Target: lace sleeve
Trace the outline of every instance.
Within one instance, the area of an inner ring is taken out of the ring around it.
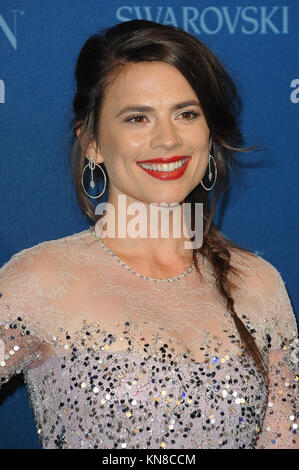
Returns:
[[[277,449],[298,449],[299,445],[296,420],[296,400],[298,396],[298,332],[296,318],[284,283],[279,272],[272,265],[268,264],[267,276],[266,283],[269,287],[264,302],[264,307],[262,316],[264,336],[268,344],[268,360],[269,388],[268,401],[261,430],[256,443],[256,448]]]
[[[13,255],[9,261],[4,264],[0,270],[0,386],[9,380],[13,375],[21,372],[27,367],[42,360],[48,350],[50,343],[47,338],[47,328],[44,321],[40,321],[45,307],[45,300],[47,292],[47,285],[51,284],[51,274],[42,267],[40,252],[42,247],[38,246],[25,249]]]

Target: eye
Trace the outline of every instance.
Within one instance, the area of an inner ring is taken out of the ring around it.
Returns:
[[[133,124],[139,124],[143,122],[144,121],[140,120],[147,117],[144,115],[135,115],[130,117],[126,119],[125,118],[125,122],[129,122]]]
[[[124,121],[132,124],[135,125],[141,124],[145,122],[144,119],[146,119],[146,115],[139,114],[128,117]],[[196,112],[197,111],[189,110],[191,111],[186,111],[182,112],[179,116],[183,116],[185,115],[186,117],[182,119],[189,121],[193,120],[200,116],[200,113]]]
[[[190,121],[196,119],[198,116],[199,118],[200,113],[196,112],[192,110],[188,111],[184,111],[184,112],[180,114],[180,116],[182,115],[186,115],[187,117],[187,121]]]

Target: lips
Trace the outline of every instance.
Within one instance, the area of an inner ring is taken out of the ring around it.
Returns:
[[[170,163],[187,158],[189,158],[189,156],[174,156],[170,157],[163,157],[147,160],[141,161],[136,162],[138,163]]]
[[[161,158],[152,160],[143,161],[139,163],[171,163],[175,161],[185,159],[185,163],[180,167],[171,171],[165,171],[153,170],[145,168],[140,165],[137,166],[153,177],[160,180],[174,180],[179,178],[183,176],[192,157],[183,157],[173,157],[166,159]]]

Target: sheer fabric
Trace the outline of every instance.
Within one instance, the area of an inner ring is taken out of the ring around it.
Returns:
[[[255,365],[242,346],[234,322],[217,290],[211,265],[200,254],[199,263],[204,283],[200,280],[195,270],[172,282],[155,282],[141,278],[131,272],[97,242],[91,231],[87,230],[56,240],[46,241],[15,254],[0,270],[0,383],[5,383],[16,373],[24,373],[41,445],[45,448],[141,448],[191,449],[202,448],[298,448],[296,428],[296,402],[298,389],[297,330],[296,319],[281,275],[271,264],[259,256],[232,251],[232,263],[243,271],[234,294],[236,312],[254,337],[268,367],[270,382],[269,391]]]

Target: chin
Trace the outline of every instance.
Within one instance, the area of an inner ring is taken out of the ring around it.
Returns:
[[[157,200],[149,202],[152,204],[155,204],[163,206],[163,205],[168,206],[174,206],[179,205],[179,204],[184,201],[180,201],[168,198],[164,199],[160,199],[160,198]]]
[[[166,192],[163,195],[163,192],[160,192],[158,196],[155,200],[151,201],[154,202],[155,202],[159,204],[163,204],[172,205],[183,203],[186,196],[185,194],[181,195],[183,194],[170,195],[170,194]]]

